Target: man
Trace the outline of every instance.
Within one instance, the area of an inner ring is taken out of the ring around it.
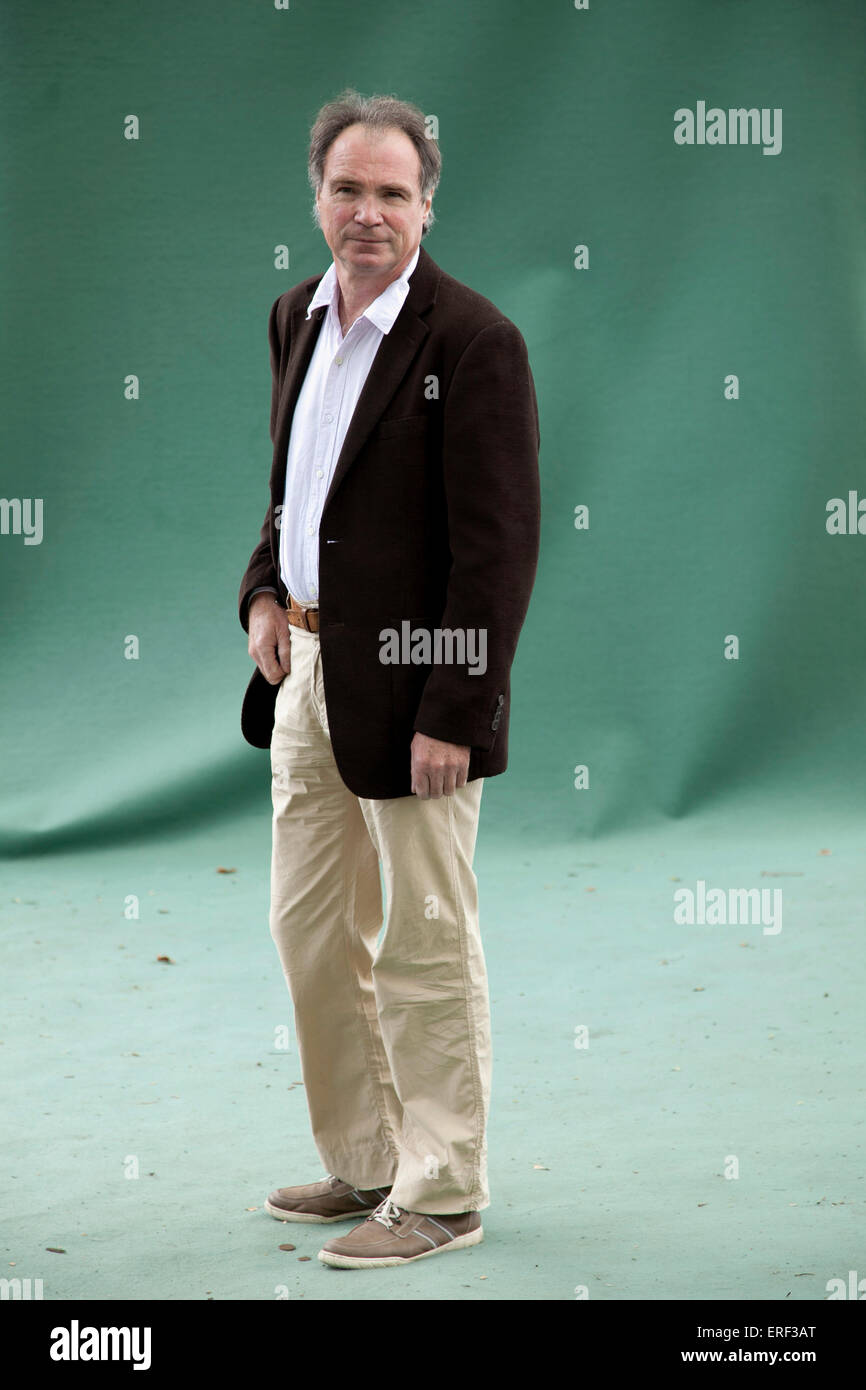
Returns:
[[[442,271],[419,243],[430,227],[441,156],[418,108],[390,97],[363,98],[350,90],[321,110],[311,131],[309,168],[316,218],[334,260],[328,270],[279,296],[270,312],[269,337],[273,378],[271,498],[257,546],[241,583],[238,609],[256,667],[244,701],[242,729],[250,744],[271,749],[273,816],[270,928],[290,990],[311,1125],[327,1178],[271,1192],[265,1208],[281,1220],[322,1223],[367,1218],[318,1252],[323,1263],[352,1268],[401,1264],[482,1240],[481,1211],[488,1206],[486,1129],[492,1068],[488,988],[472,867],[483,779],[506,769],[510,670],[536,571],[539,532],[538,411],[525,344],[520,332],[491,302]],[[388,902],[385,934],[376,949],[382,918],[380,863]]]

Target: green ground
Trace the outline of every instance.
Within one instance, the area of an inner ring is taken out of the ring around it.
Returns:
[[[863,835],[857,827],[823,820],[791,830],[717,817],[562,846],[546,838],[542,824],[518,826],[493,781],[485,790],[477,861],[494,1020],[494,1090],[489,1135],[491,1206],[484,1212],[484,1244],[394,1270],[336,1272],[314,1258],[324,1238],[352,1228],[281,1226],[261,1209],[270,1188],[323,1176],[309,1130],[297,1053],[275,1047],[275,1028],[291,1022],[289,1002],[267,926],[268,812],[192,833],[70,855],[18,859],[2,866],[5,942],[2,1274],[43,1279],[44,1299],[378,1299],[571,1300],[582,1286],[591,1300],[825,1299],[827,1280],[866,1270],[862,1229],[864,1185]],[[760,926],[683,926],[673,922],[675,879],[685,886],[782,888],[784,926],[775,936]],[[122,915],[128,893],[140,898],[139,921]],[[575,1028],[589,1027],[589,1047],[575,1049]],[[138,1160],[138,1178],[124,1176],[128,1159]]]

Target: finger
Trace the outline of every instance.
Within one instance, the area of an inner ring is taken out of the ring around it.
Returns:
[[[277,685],[281,683],[287,673],[283,671],[278,661],[269,658],[259,663],[259,668],[267,681],[273,685]]]
[[[262,674],[270,684],[279,684],[289,672],[283,666],[275,635],[271,639],[258,646],[254,658]]]
[[[416,750],[418,736],[416,734],[413,738],[410,748],[410,789],[412,795],[422,796],[423,788],[423,775],[420,768],[420,759]]]
[[[290,674],[291,666],[291,643],[287,628],[285,636],[280,635],[277,646],[277,660],[281,670],[281,675],[286,675]]]

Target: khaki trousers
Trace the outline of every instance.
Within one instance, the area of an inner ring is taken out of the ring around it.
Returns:
[[[439,1215],[483,1209],[489,1205],[486,1140],[492,1068],[488,983],[478,921],[477,881],[472,869],[483,780],[475,779],[451,795],[424,801],[415,796],[378,800],[358,799],[340,778],[330,743],[318,634],[291,626],[291,669],[277,693],[271,749],[273,820],[270,927],[292,999],[303,1078],[314,1139],[325,1170],[361,1189],[393,1185],[392,1200],[403,1209]],[[380,863],[387,906],[384,936],[376,949],[383,921]]]

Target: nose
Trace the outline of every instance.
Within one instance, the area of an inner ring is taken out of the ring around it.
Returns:
[[[364,225],[374,224],[382,219],[376,204],[376,199],[372,195],[361,199],[355,213],[355,220],[359,221]]]

